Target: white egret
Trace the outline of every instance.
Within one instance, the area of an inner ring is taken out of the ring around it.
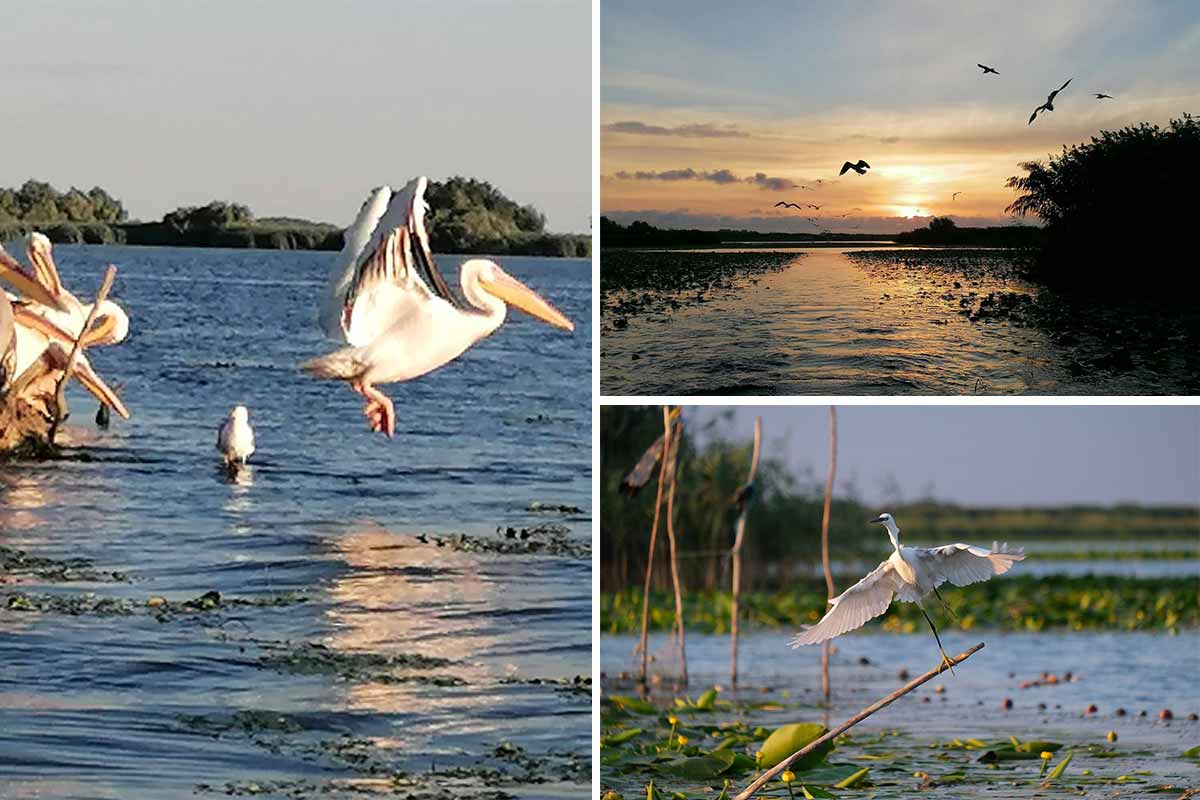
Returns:
[[[860,627],[886,611],[894,599],[917,603],[934,634],[945,666],[951,666],[933,622],[923,608],[921,600],[931,592],[949,610],[936,587],[947,581],[960,587],[1006,573],[1015,562],[1024,559],[1023,549],[994,544],[991,550],[960,543],[932,548],[902,547],[899,542],[899,529],[890,513],[883,513],[868,524],[880,523],[886,527],[894,552],[869,574],[830,602],[831,607],[821,620],[795,636],[792,641],[792,647],[819,643]]]
[[[231,411],[229,416],[221,426],[218,433],[217,449],[223,454],[227,466],[232,466],[239,463],[244,465],[249,457],[255,452],[255,440],[254,433],[248,422],[248,411],[245,406],[237,405]]]
[[[385,186],[374,191],[345,235],[345,246],[331,273],[320,311],[320,323],[329,338],[350,345],[301,366],[316,377],[344,380],[367,400],[364,411],[374,429],[393,437],[396,418],[393,402],[374,385],[408,380],[424,375],[459,357],[470,346],[494,332],[505,321],[508,303],[558,328],[573,331],[573,323],[541,297],[490,260],[471,259],[460,267],[460,283],[465,302],[452,292],[435,266],[424,225],[426,178],[420,176],[397,193]]]

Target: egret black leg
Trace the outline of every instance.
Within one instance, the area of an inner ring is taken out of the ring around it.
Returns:
[[[918,605],[929,625],[934,635],[943,659],[942,666],[950,669],[951,673],[954,674],[953,666],[945,652],[938,633],[934,624],[929,616],[921,605]]]
[[[933,591],[938,600],[940,601],[946,611],[956,620],[958,619],[956,614],[949,606],[946,602],[941,596],[936,587],[933,587]]]

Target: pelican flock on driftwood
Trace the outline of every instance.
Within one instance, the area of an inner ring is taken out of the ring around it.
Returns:
[[[70,361],[70,353],[78,341],[79,351],[70,367],[71,374],[98,400],[124,418],[131,415],[115,390],[95,371],[84,352],[87,348],[120,343],[129,333],[129,317],[118,304],[106,298],[98,305],[81,301],[63,285],[48,237],[36,232],[0,247],[0,279],[14,291],[6,292],[0,313],[0,359],[5,367],[0,373],[0,448],[7,449],[30,437],[40,439],[58,417],[57,387]],[[28,270],[12,255],[22,251],[29,264]],[[89,315],[95,318],[92,327],[83,330]]]

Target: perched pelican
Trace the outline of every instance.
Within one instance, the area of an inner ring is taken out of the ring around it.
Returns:
[[[994,74],[999,75],[998,71],[988,66],[981,64],[976,65],[982,69],[984,75],[989,74]]]
[[[1045,103],[1035,108],[1029,119],[1027,125],[1033,122],[1039,112],[1044,111],[1054,111],[1053,102],[1058,93],[1062,91],[1074,78],[1070,78],[1058,89],[1053,91],[1049,94]]]
[[[0,275],[41,306],[32,309],[75,337],[79,334],[94,304],[82,302],[63,285],[53,258],[51,241],[44,235],[35,231],[18,241],[24,248],[33,270],[33,282],[53,298],[50,302],[30,295],[27,284],[23,286],[17,284],[9,270],[14,269],[25,277],[18,264],[9,259],[9,265],[0,260]],[[119,343],[127,337],[129,329],[129,319],[123,308],[107,298],[101,305],[83,346],[108,345]]]
[[[959,587],[985,580],[1008,571],[1014,563],[1025,558],[1022,548],[1008,549],[1006,545],[989,550],[960,543],[934,548],[902,547],[899,542],[899,529],[891,514],[885,513],[869,522],[884,524],[895,552],[872,572],[830,602],[831,607],[821,620],[795,636],[792,641],[792,647],[819,643],[860,627],[869,620],[884,613],[894,599],[917,604],[930,626],[943,657],[943,665],[949,666],[949,661],[942,646],[936,629],[920,601],[931,592],[946,606],[936,588],[947,581]]]
[[[855,170],[859,175],[863,175],[871,166],[861,159],[855,164],[845,161],[839,173],[839,176],[844,174],[851,169]]]
[[[1104,99],[1114,99],[1113,96],[1102,93],[1095,93],[1095,98],[1099,100]]]
[[[255,440],[254,433],[248,422],[248,411],[245,406],[237,405],[231,411],[229,416],[220,427],[216,447],[223,455],[227,466],[238,464],[245,465],[247,460],[255,451]]]
[[[393,437],[396,418],[393,402],[375,386],[419,377],[457,358],[471,345],[495,331],[505,319],[508,303],[554,326],[571,331],[575,325],[541,297],[489,260],[471,259],[460,268],[460,283],[465,302],[453,293],[434,264],[424,225],[426,178],[420,176],[397,193],[385,186],[373,191],[345,236],[345,246],[331,273],[320,311],[320,324],[330,338],[350,345],[301,366],[316,377],[344,380],[367,400],[364,411],[373,428]]]
[[[15,361],[9,381],[16,379],[38,360],[44,360],[51,370],[64,368],[70,351],[92,306],[82,304],[62,286],[52,257],[49,239],[39,233],[34,233],[24,238],[25,251],[33,268],[32,278],[5,249],[0,245],[0,278],[20,292],[21,297],[5,294],[4,301],[8,303],[14,317],[13,342]],[[128,333],[128,317],[114,302],[110,310],[107,304],[101,306],[101,317],[81,340],[82,347],[119,342]],[[124,418],[129,418],[129,412],[115,392],[96,373],[81,350],[71,373],[101,402],[110,406]]]

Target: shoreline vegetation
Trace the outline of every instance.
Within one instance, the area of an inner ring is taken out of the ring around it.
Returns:
[[[333,224],[288,217],[255,217],[249,206],[216,200],[204,206],[176,208],[157,222],[130,221],[122,202],[98,186],[86,192],[74,187],[62,193],[49,184],[30,179],[17,189],[0,189],[0,240],[6,241],[37,230],[55,243],[337,251],[342,247],[342,228]],[[432,208],[426,220],[434,252],[473,255],[516,255],[590,258],[592,238],[587,234],[561,234],[545,231],[546,217],[532,205],[519,205],[486,181],[457,177],[441,182],[431,181],[426,194]]]

